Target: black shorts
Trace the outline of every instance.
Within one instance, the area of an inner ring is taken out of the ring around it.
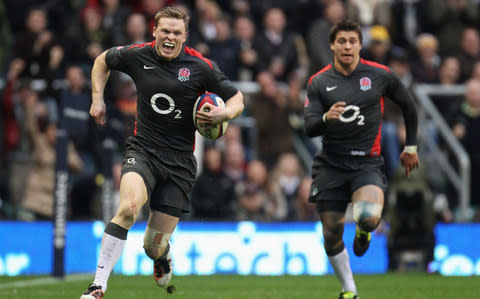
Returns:
[[[383,170],[383,166],[374,166],[366,164],[365,167],[355,170],[347,170],[331,166],[321,161],[317,166],[313,175],[313,179],[310,194],[309,201],[317,203],[317,208],[318,212],[327,211],[345,212],[353,194],[357,189],[363,186],[371,184],[379,187],[385,192],[387,185],[386,177]]]
[[[150,200],[150,209],[158,211],[164,211],[166,206],[178,209],[185,213],[191,211],[190,195],[195,181],[197,165],[193,152],[186,152],[162,149],[163,150],[149,150],[141,146],[137,142],[130,139],[127,143],[127,145],[124,155],[121,173],[136,172],[142,177],[146,185],[148,196]]]

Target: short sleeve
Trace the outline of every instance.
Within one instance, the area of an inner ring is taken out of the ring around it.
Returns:
[[[126,72],[128,71],[128,51],[127,53],[128,47],[126,46],[117,46],[119,47],[114,47],[107,50],[106,56],[106,60],[107,66],[111,69]]]

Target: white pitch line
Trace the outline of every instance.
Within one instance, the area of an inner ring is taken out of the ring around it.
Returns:
[[[64,279],[60,278],[48,277],[34,279],[30,279],[19,281],[4,283],[0,283],[0,289],[11,288],[15,288],[28,287],[40,285],[48,285],[60,283],[65,282],[85,280],[91,279],[93,277],[92,274],[76,274],[72,275],[67,275]]]

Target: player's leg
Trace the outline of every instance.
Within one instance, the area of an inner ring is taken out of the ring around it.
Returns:
[[[126,167],[122,170],[124,173],[121,178],[120,187],[120,202],[119,207],[115,215],[105,229],[102,239],[100,251],[94,280],[85,293],[79,298],[86,299],[103,298],[103,295],[107,288],[107,283],[110,275],[116,263],[122,254],[130,227],[134,224],[141,209],[148,199],[148,195],[147,186],[143,177],[137,172]],[[138,162],[137,167],[142,164]]]
[[[155,188],[152,193],[150,204],[151,211],[144,237],[144,248],[145,252],[154,262],[154,278],[158,286],[162,287],[166,287],[171,280],[173,269],[170,253],[170,247],[169,240],[184,210],[174,206],[180,203],[186,201],[186,195],[179,186],[170,180]]]
[[[345,216],[345,211],[349,201],[343,200],[337,200],[345,197],[343,190],[338,190],[338,192],[331,191],[327,193],[323,192],[323,196],[330,198],[326,194],[339,198],[336,200],[321,200],[317,202],[317,208],[323,228],[324,246],[327,255],[336,275],[342,286],[342,291],[339,298],[357,298],[357,291],[350,265],[349,256],[344,244],[343,237]]]
[[[159,287],[167,287],[171,279],[173,271],[173,267],[170,252],[170,245],[169,240],[179,220],[180,217],[169,215],[178,212],[182,212],[177,209],[165,206],[161,208],[165,212],[161,212],[152,210],[150,216],[144,236],[144,248],[145,252],[154,262],[154,279]]]
[[[371,238],[371,233],[380,223],[384,202],[384,195],[383,191],[379,186],[373,185],[365,185],[356,190],[352,195],[353,209],[353,217],[356,224],[356,230],[353,247],[354,253],[358,256],[364,255],[369,246]]]

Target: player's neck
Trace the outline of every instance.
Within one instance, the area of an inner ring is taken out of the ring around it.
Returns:
[[[335,59],[334,60],[334,68],[340,73],[346,76],[350,75],[355,69],[358,65],[359,61],[359,57],[357,60],[352,63],[346,64],[341,63],[339,60]]]

